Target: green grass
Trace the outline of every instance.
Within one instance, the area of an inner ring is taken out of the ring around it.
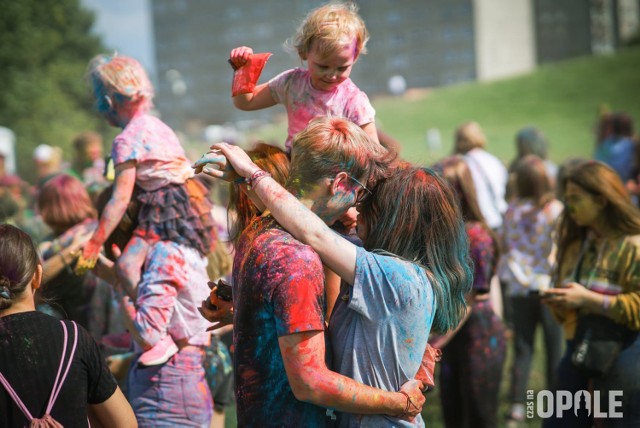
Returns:
[[[538,126],[548,138],[551,159],[559,163],[571,156],[590,157],[594,146],[593,128],[600,105],[607,104],[615,111],[627,111],[636,121],[640,121],[640,46],[623,50],[615,55],[599,57],[586,57],[544,66],[532,73],[518,77],[489,83],[468,83],[427,91],[420,99],[394,98],[373,99],[379,124],[385,131],[399,140],[403,146],[402,154],[405,159],[418,163],[429,164],[450,153],[455,128],[464,121],[475,120],[481,124],[489,140],[488,150],[507,163],[515,154],[514,136],[519,129],[528,125]],[[432,128],[440,129],[442,137],[442,150],[428,153],[426,142],[426,131]]]

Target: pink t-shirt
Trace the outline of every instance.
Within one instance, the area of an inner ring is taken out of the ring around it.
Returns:
[[[179,184],[183,183],[189,178],[193,176],[193,171],[178,138],[171,128],[157,118],[148,114],[141,114],[134,117],[114,140],[111,155],[115,166],[133,159],[136,163],[136,183],[147,191],[153,191],[172,183]]]
[[[285,106],[288,117],[288,136],[285,144],[288,152],[290,152],[293,138],[298,132],[302,131],[313,118],[323,116],[345,117],[361,127],[375,121],[375,112],[366,94],[357,87],[349,78],[331,91],[321,91],[312,87],[308,70],[301,68],[295,68],[281,73],[269,81],[269,87],[273,98],[276,102]]]

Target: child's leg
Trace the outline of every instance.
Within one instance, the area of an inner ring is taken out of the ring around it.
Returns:
[[[143,238],[134,235],[130,239],[121,255],[117,261],[117,274],[124,291],[135,301],[137,294],[137,286],[140,281],[142,268],[149,250],[150,246]]]

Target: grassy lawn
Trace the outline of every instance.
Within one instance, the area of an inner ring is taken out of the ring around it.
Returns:
[[[550,158],[559,163],[572,156],[590,157],[594,146],[593,128],[599,106],[606,103],[613,111],[627,111],[639,123],[640,115],[640,47],[633,47],[611,56],[581,58],[541,67],[536,72],[519,77],[488,83],[469,83],[423,92],[414,100],[399,98],[374,99],[373,103],[376,109],[379,124],[385,131],[399,140],[403,146],[402,157],[417,163],[430,164],[451,152],[454,130],[461,123],[470,120],[478,121],[484,129],[489,141],[488,149],[504,161],[509,162],[515,154],[514,136],[519,129],[528,125],[538,126],[549,139]],[[442,150],[427,151],[426,132],[430,129],[438,129],[442,137]]]

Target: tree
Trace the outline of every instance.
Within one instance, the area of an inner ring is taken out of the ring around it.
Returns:
[[[89,60],[104,49],[100,38],[90,33],[94,18],[93,13],[81,7],[79,0],[0,0],[0,83],[0,124],[13,130],[16,134],[18,171],[24,178],[33,179],[33,168],[30,168],[32,152],[37,145],[45,143],[62,147],[65,153],[69,153],[72,138],[76,133],[89,129],[96,129],[104,131],[105,127],[93,112],[84,74]]]

